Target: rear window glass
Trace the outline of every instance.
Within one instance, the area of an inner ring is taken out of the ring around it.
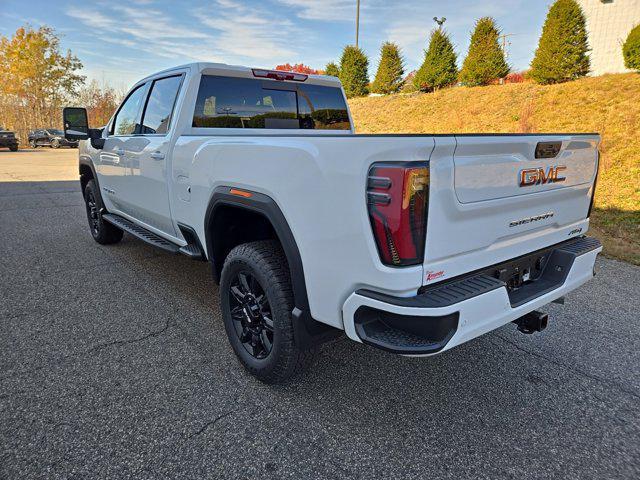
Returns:
[[[306,84],[298,84],[254,79],[213,76],[204,75],[201,79],[192,127],[217,128],[303,129],[348,130],[350,126],[347,108],[340,88]]]

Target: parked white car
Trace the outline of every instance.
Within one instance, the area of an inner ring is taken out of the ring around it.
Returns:
[[[356,135],[344,94],[337,78],[197,62],[158,73],[137,82],[104,129],[89,130],[85,109],[67,108],[63,114],[67,139],[80,139],[80,178],[92,235],[101,245],[119,242],[124,230],[160,248],[210,262],[219,287],[222,312],[230,343],[246,369],[265,382],[282,382],[311,363],[318,344],[343,331],[351,340],[402,355],[431,355],[449,349],[513,321],[525,334],[544,329],[548,317],[537,310],[590,280],[601,244],[586,236],[598,172],[598,134]]]

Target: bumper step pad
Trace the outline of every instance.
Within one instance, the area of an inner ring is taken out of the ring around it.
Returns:
[[[354,320],[356,332],[363,343],[394,353],[408,355],[420,355],[436,353],[446,346],[457,330],[459,318],[458,312],[449,315],[428,317],[396,314],[379,310],[366,306],[362,306],[356,311]]]
[[[597,238],[591,237],[581,237],[567,243],[559,247],[557,250],[561,250],[574,255],[579,256],[601,247],[601,242]]]
[[[485,274],[477,274],[442,285],[431,287],[423,290],[419,295],[407,298],[401,297],[395,297],[368,290],[358,290],[358,294],[388,303],[404,307],[425,308],[440,308],[455,304],[505,286],[504,282]]]

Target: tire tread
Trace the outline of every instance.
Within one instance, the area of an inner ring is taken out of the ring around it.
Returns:
[[[235,247],[227,256],[223,270],[223,277],[225,273],[225,269],[231,262],[240,261],[260,270],[267,277],[271,279],[271,291],[275,293],[275,298],[269,298],[272,309],[277,308],[284,310],[287,314],[286,321],[279,321],[279,327],[281,335],[280,356],[273,369],[266,371],[255,368],[243,361],[242,357],[238,355],[246,369],[265,383],[283,383],[308,369],[315,359],[317,348],[312,348],[305,350],[299,348],[295,342],[293,327],[293,321],[291,313],[294,307],[294,300],[289,267],[284,253],[279,243],[272,240],[266,240],[247,243]]]

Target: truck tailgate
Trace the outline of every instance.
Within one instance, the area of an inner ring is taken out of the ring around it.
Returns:
[[[495,137],[458,137],[454,158],[456,195],[461,203],[469,203],[525,195],[590,183],[593,179],[596,167],[597,145],[596,139],[583,139],[561,140],[552,138],[546,139],[539,137],[513,137],[513,141],[505,141],[505,137],[497,143]],[[559,153],[553,155],[557,148]],[[536,159],[536,148],[539,153]]]
[[[480,268],[554,244],[585,232],[588,226],[588,214],[597,170],[599,137],[595,135],[456,135],[453,159],[449,165],[450,156],[438,157],[435,151],[431,163],[430,202],[424,265],[425,269],[424,284],[431,283]]]

